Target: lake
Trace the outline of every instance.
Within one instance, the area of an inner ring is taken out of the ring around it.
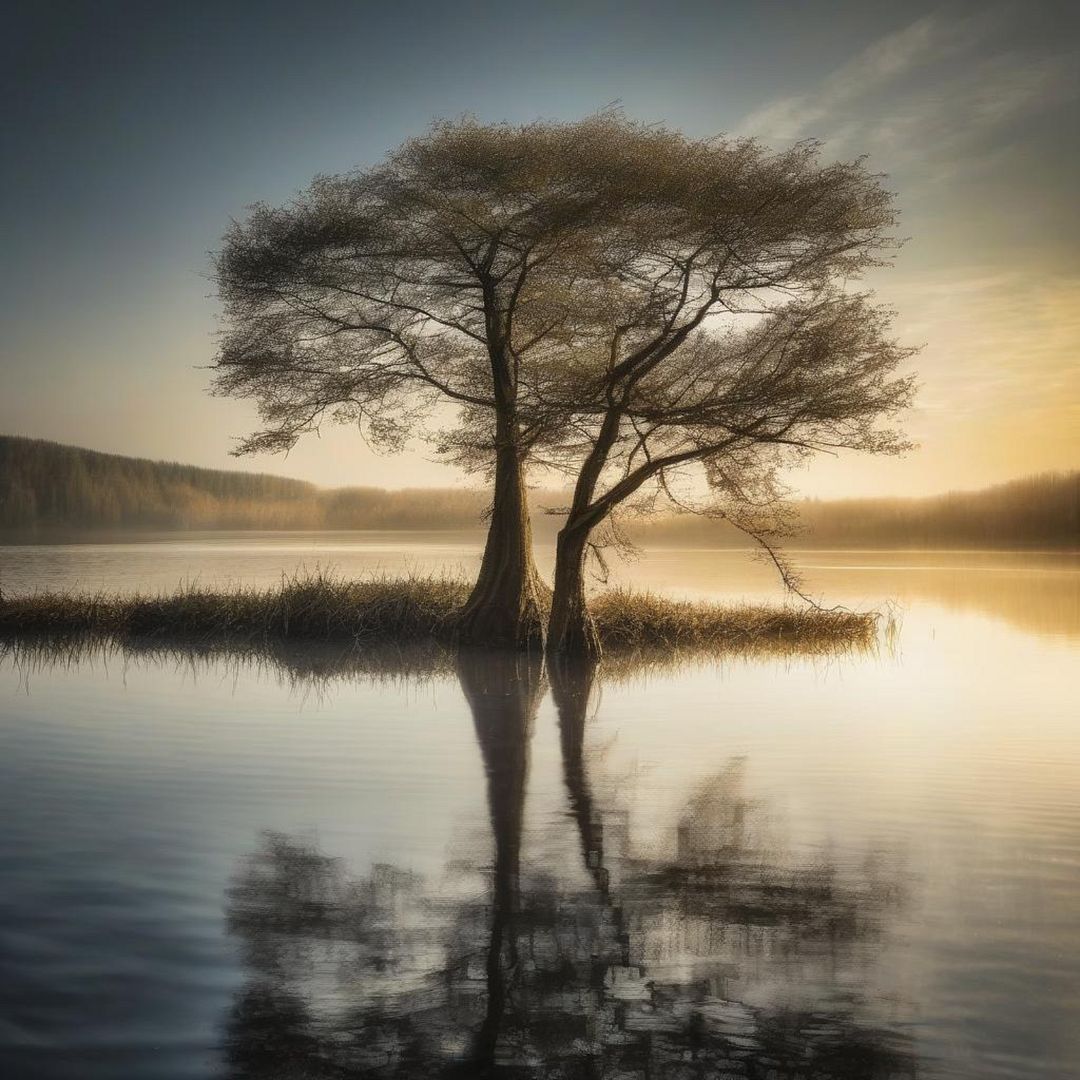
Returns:
[[[829,603],[891,608],[900,630],[873,653],[801,660],[734,657],[663,668],[550,672],[489,655],[339,675],[331,663],[265,664],[92,655],[27,664],[0,661],[0,877],[0,1076],[18,1078],[622,1077],[1069,1077],[1080,1073],[1080,558],[1047,553],[795,552],[809,591]],[[182,581],[268,583],[303,566],[352,573],[476,569],[475,534],[302,534],[169,536],[135,543],[0,547],[0,587],[14,592],[43,587],[171,588]],[[666,549],[613,568],[614,580],[678,596],[783,600],[773,572],[744,552]]]

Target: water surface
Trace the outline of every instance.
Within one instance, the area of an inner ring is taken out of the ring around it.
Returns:
[[[540,671],[481,655],[418,674],[306,679],[293,671],[216,662],[160,663],[118,656],[0,669],[0,876],[0,1073],[17,1077],[586,1076],[1070,1077],[1080,1058],[1080,740],[1073,695],[1080,669],[1080,564],[1066,557],[940,553],[816,552],[800,556],[810,589],[836,603],[898,603],[902,626],[896,650],[821,661],[727,660],[659,672]],[[117,546],[0,548],[2,586],[169,587],[179,580],[268,582],[302,564],[387,570],[474,567],[475,538],[471,537],[222,537]],[[779,598],[768,571],[738,552],[656,551],[619,572],[622,579],[677,595]]]

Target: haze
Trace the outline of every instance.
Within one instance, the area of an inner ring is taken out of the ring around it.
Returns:
[[[328,428],[283,457],[229,458],[233,439],[255,426],[252,407],[205,394],[217,320],[206,269],[227,223],[257,199],[280,203],[318,174],[369,164],[437,118],[471,113],[485,121],[578,118],[617,101],[634,118],[667,122],[693,135],[750,134],[774,146],[816,137],[835,158],[865,154],[898,193],[907,242],[894,267],[871,280],[880,297],[897,306],[900,337],[926,346],[915,362],[923,387],[907,428],[921,448],[901,460],[827,459],[792,479],[800,492],[822,495],[926,493],[1080,465],[1080,227],[1074,199],[1080,173],[1078,15],[1073,4],[648,4],[527,4],[232,3],[225,5],[39,3],[8,12],[2,49],[5,102],[0,212],[5,239],[0,297],[3,327],[0,432],[46,438],[118,453],[280,473],[328,484],[432,485],[464,482],[422,445],[396,457],[375,456],[350,429]]]

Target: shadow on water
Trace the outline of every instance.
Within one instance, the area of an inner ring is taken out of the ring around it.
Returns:
[[[548,674],[556,707],[568,813],[549,827],[574,829],[584,873],[564,882],[551,866],[532,866],[522,855],[531,737],[546,681],[539,665],[519,656],[463,654],[455,661],[458,679],[471,713],[486,778],[491,841],[449,861],[438,882],[385,863],[359,879],[305,838],[269,833],[238,869],[227,899],[228,929],[240,946],[246,977],[225,1020],[227,1074],[235,1080],[322,1080],[333,1077],[682,1078],[825,1078],[869,1080],[917,1075],[910,1039],[876,1007],[863,972],[901,900],[894,873],[873,857],[852,870],[825,859],[799,860],[771,835],[764,806],[746,794],[746,763],[737,757],[686,799],[672,849],[641,854],[630,843],[625,795],[594,777],[585,735],[596,671],[589,665],[555,665]]]

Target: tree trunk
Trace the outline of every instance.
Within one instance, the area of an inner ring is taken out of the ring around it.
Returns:
[[[601,647],[596,628],[587,608],[585,593],[585,557],[589,533],[589,528],[568,525],[560,531],[557,542],[554,590],[548,627],[547,653],[554,656],[589,658],[599,658]]]
[[[486,544],[479,576],[463,612],[459,626],[459,639],[462,645],[542,651],[544,642],[543,617],[543,599],[546,589],[534,565],[531,530],[521,459],[515,446],[501,445],[497,451],[493,503]]]

